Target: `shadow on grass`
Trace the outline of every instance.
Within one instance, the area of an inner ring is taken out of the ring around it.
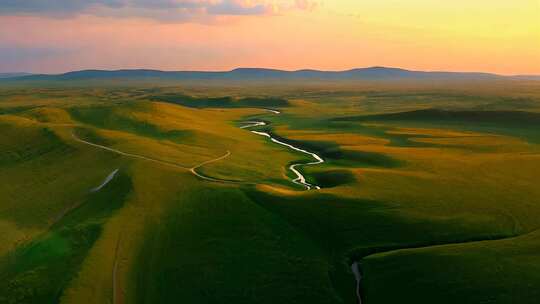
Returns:
[[[404,162],[380,153],[349,150],[342,149],[341,146],[334,142],[330,141],[301,141],[284,138],[274,133],[268,128],[268,132],[275,138],[281,141],[317,154],[323,158],[327,162],[334,165],[350,167],[374,167],[393,168],[401,166],[405,163]]]
[[[355,176],[348,170],[342,170],[338,169],[336,170],[320,171],[311,173],[309,174],[311,178],[313,178],[316,184],[323,188],[331,188],[343,185],[354,183],[356,180]]]
[[[222,97],[194,97],[182,94],[164,94],[162,95],[154,95],[149,97],[150,100],[172,103],[194,108],[261,108],[282,107],[286,107],[290,106],[289,102],[285,99],[268,97],[261,98],[257,97],[251,97],[236,99],[228,96]]]
[[[514,222],[497,214],[481,215],[469,214],[450,217],[408,216],[396,206],[389,203],[363,199],[347,199],[338,196],[313,192],[303,196],[287,196],[275,195],[249,188],[246,192],[251,199],[262,207],[282,218],[318,245],[325,254],[330,265],[328,273],[334,287],[341,296],[345,303],[355,303],[354,279],[350,270],[350,263],[367,255],[383,251],[420,246],[465,242],[477,240],[498,239],[515,236]]]
[[[120,173],[108,184],[98,192],[88,194],[83,203],[77,208],[68,213],[50,228],[48,232],[29,243],[21,246],[0,261],[0,303],[58,303],[62,294],[69,283],[76,275],[89,251],[102,232],[102,226],[113,213],[122,206],[132,187],[131,181],[127,175]]]
[[[165,131],[160,129],[157,125],[144,121],[135,119],[131,117],[120,115],[114,112],[114,107],[100,107],[84,108],[74,108],[70,109],[70,113],[75,120],[103,129],[118,130],[156,139],[169,140],[180,143],[193,138],[195,136],[193,131],[189,130],[171,130]]]
[[[540,113],[521,111],[497,110],[446,110],[431,108],[419,110],[386,114],[343,117],[334,119],[331,121],[340,124],[346,124],[352,122],[390,122],[394,123],[415,124],[421,127],[432,126],[456,129],[499,134],[519,137],[524,139],[533,143],[540,143]]]

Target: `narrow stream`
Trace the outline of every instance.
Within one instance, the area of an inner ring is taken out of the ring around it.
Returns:
[[[277,114],[281,114],[281,112],[277,110],[271,109],[263,109],[265,110],[272,113]]]
[[[102,183],[98,186],[90,190],[90,192],[96,192],[100,190],[108,184],[115,176],[118,173],[119,169],[115,169],[112,173],[110,173]]]
[[[361,274],[359,264],[358,262],[354,262],[351,266],[352,273],[353,273],[357,283],[356,286],[356,293],[357,299],[358,304],[362,304],[362,302],[360,290],[360,285],[362,277]]]
[[[296,147],[292,145],[279,140],[271,136],[269,133],[265,132],[256,131],[252,130],[251,132],[255,134],[267,137],[273,142],[287,147],[293,150],[309,155],[315,159],[315,161],[307,163],[295,163],[289,166],[289,170],[293,172],[297,176],[291,181],[294,183],[303,186],[308,190],[315,189],[320,190],[320,186],[312,184],[307,182],[305,177],[297,168],[304,166],[321,164],[325,162],[320,156],[312,152]],[[261,126],[268,125],[262,121],[245,121],[246,125],[239,127],[245,129]],[[279,114],[282,112],[276,111],[278,110],[264,109],[275,114]]]
[[[270,138],[272,142],[285,146],[293,150],[307,154],[313,157],[317,161],[306,163],[296,163],[289,166],[289,168],[297,177],[291,181],[296,184],[301,185],[307,188],[307,190],[311,190],[313,188],[317,189],[321,189],[319,186],[308,183],[305,178],[296,168],[300,166],[313,165],[324,163],[324,161],[321,157],[316,154],[299,148],[281,141],[272,137],[269,133],[256,131],[251,131],[252,133]]]
[[[259,121],[246,121],[247,125],[242,126],[239,128],[244,129],[246,129],[255,127],[260,126],[265,126],[266,124],[265,122]]]

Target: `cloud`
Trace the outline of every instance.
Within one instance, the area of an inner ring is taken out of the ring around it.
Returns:
[[[261,3],[244,3],[248,1],[239,1],[229,0],[227,1],[222,1],[211,6],[207,7],[207,13],[214,15],[261,15],[266,14],[272,12],[272,6],[267,4]]]
[[[273,15],[292,10],[313,10],[317,4],[314,0],[46,0],[0,0],[0,15],[34,15],[47,17],[72,16],[84,14],[88,15],[122,17],[138,17],[169,21],[183,21],[196,19],[201,17],[226,16]]]
[[[38,0],[28,0],[24,1],[16,0],[0,0],[0,13],[4,15],[17,14],[41,14],[45,15],[68,14],[83,12],[88,9],[94,6],[99,6],[113,8],[120,8],[127,2],[122,0],[52,0],[48,1]]]

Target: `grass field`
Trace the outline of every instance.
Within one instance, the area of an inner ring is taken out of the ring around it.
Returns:
[[[82,87],[50,86],[0,87],[0,303],[356,303],[356,282],[349,266],[358,261],[362,272],[361,291],[363,303],[536,303],[540,293],[540,189],[537,185],[540,169],[540,87],[534,82],[454,86],[397,84],[390,86],[363,84],[251,86],[142,85],[119,86],[95,84]],[[290,164],[312,161],[310,156],[274,143],[250,130],[266,131],[279,140],[322,156],[326,163],[299,168],[309,182],[323,187],[309,192],[291,182]],[[244,121],[265,121],[267,125],[254,129],[240,129]]]

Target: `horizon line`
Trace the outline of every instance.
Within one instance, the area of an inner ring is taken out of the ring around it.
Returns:
[[[311,68],[289,69],[262,67],[239,67],[230,69],[218,70],[203,69],[199,70],[194,69],[178,70],[172,70],[152,68],[146,68],[142,67],[138,68],[129,68],[107,69],[91,68],[71,70],[57,73],[38,73],[22,71],[18,72],[7,71],[5,72],[0,72],[0,74],[20,74],[43,75],[47,75],[51,76],[68,74],[69,73],[89,71],[102,71],[106,72],[127,71],[146,71],[169,72],[217,73],[225,73],[240,70],[264,70],[286,72],[295,72],[308,71],[333,73],[346,72],[357,70],[376,69],[381,69],[398,70],[412,72],[439,73],[452,73],[475,74],[485,74],[504,77],[509,77],[532,76],[540,77],[540,73],[526,74],[505,74],[481,71],[464,71],[442,70],[433,70],[411,69],[400,67],[383,66],[373,65],[375,66],[355,67],[347,69],[331,70]]]

